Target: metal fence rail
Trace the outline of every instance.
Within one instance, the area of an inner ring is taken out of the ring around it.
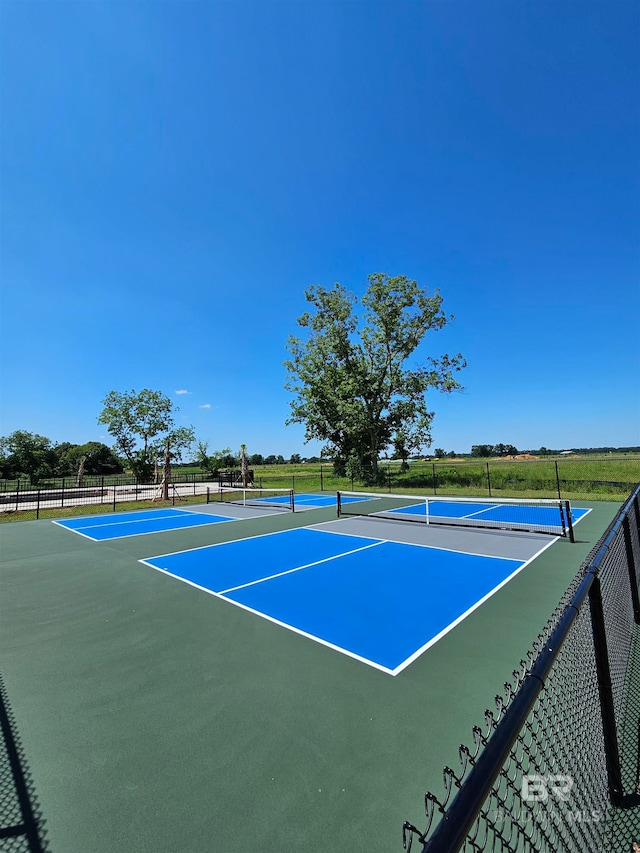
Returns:
[[[81,513],[81,507],[95,507],[98,512],[116,511],[124,504],[161,501],[163,493],[162,484],[145,485],[135,483],[128,485],[109,485],[90,487],[72,487],[53,489],[27,489],[13,493],[7,492],[0,496],[0,512],[7,513],[19,512],[21,519],[37,519],[48,510],[64,510],[73,513],[74,509]],[[171,481],[168,486],[168,500],[173,504],[199,497],[201,503],[205,502],[209,483],[195,481],[184,483]]]
[[[638,585],[640,580],[640,485],[637,486],[578,573],[511,684],[505,684],[505,696],[496,698],[497,712],[485,712],[485,726],[473,728],[474,747],[460,746],[461,770],[444,767],[444,794],[425,794],[426,830],[405,821],[402,840],[406,851],[417,841],[424,853],[452,853],[459,850],[491,851],[602,851],[607,837],[612,850],[622,849],[619,837],[612,842],[610,828],[620,810],[637,808],[636,825],[640,836],[640,801],[637,778],[625,778],[621,770],[620,743],[625,707],[637,691],[640,674],[629,664],[639,633]],[[638,767],[637,737],[633,765]],[[624,849],[632,849],[627,838]]]

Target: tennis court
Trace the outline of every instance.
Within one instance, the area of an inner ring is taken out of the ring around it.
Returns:
[[[550,545],[531,537],[527,542],[528,560],[465,552],[454,548],[367,537],[362,526],[356,534],[339,533],[340,525],[325,525],[320,528],[306,528],[279,532],[147,559],[141,562],[344,654],[395,676]],[[423,619],[416,622],[405,619],[404,604],[408,599],[425,601]],[[399,529],[382,532],[403,536],[403,530]],[[491,547],[504,550],[499,541]]]
[[[53,523],[94,541],[101,541],[148,534],[263,516],[269,512],[294,511],[294,506],[299,509],[309,509],[327,506],[336,506],[336,495],[301,495],[296,497],[294,505],[292,490],[244,489],[220,489],[213,493],[212,499],[204,506],[189,510],[164,507],[163,508],[88,516],[56,521]],[[352,498],[353,503],[360,498]]]
[[[463,497],[453,498],[403,496],[399,495],[373,495],[361,492],[337,492],[338,515],[369,516],[452,526],[545,533],[554,536],[568,536],[573,540],[573,527],[588,513],[589,509],[572,507],[568,501],[545,499],[494,499]]]
[[[147,519],[133,513],[89,517],[2,525],[2,662],[4,682],[53,851],[109,853],[221,850],[238,853],[258,845],[262,851],[402,851],[402,821],[421,822],[423,792],[441,784],[442,767],[451,761],[560,598],[575,571],[615,513],[617,505],[588,503],[576,529],[576,542],[542,533],[410,522],[396,515],[363,514],[337,518],[335,495],[309,495],[328,500],[320,508],[296,495],[296,512],[205,504],[171,512],[158,508]],[[147,529],[161,520],[159,512],[173,522],[171,528]],[[110,521],[121,535],[107,535]]]
[[[229,517],[165,508],[163,509],[116,513],[106,515],[81,517],[53,522],[64,528],[94,541],[102,541],[130,536],[142,535],[164,531],[174,530],[234,520]]]

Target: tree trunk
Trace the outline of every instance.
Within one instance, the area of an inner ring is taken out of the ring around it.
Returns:
[[[249,487],[249,480],[248,463],[246,453],[246,447],[243,443],[241,446],[241,477],[243,489]]]
[[[83,483],[84,472],[86,459],[86,456],[82,456],[80,462],[76,478],[76,487],[82,487]]]
[[[167,501],[169,500],[169,485],[171,473],[169,440],[167,438],[166,445],[163,465],[162,488],[162,500]]]

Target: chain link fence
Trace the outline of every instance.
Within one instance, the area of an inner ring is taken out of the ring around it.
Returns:
[[[400,462],[381,461],[376,472],[370,471],[343,477],[335,475],[330,464],[320,466],[319,471],[289,473],[255,470],[256,484],[265,487],[276,487],[283,484],[298,491],[326,491],[368,489],[380,491],[417,492],[427,495],[464,495],[482,497],[532,497],[545,498],[623,501],[640,478],[640,458],[628,457],[548,460],[541,457],[530,460],[456,461],[411,461],[404,471]]]
[[[633,841],[640,841],[640,806],[637,698],[640,694],[640,605],[637,598],[640,579],[640,488],[639,484],[580,569],[528,655],[496,701],[496,711],[485,711],[485,725],[473,728],[473,747],[459,747],[460,769],[444,768],[444,792],[425,794],[426,829],[404,822],[403,847],[408,852],[417,844],[422,853],[452,853],[456,851],[591,851],[631,851]]]
[[[45,853],[49,848],[46,841],[43,817],[37,805],[33,784],[30,777],[3,681],[0,676],[0,852],[5,853]]]
[[[299,493],[347,490],[364,490],[439,495],[488,497],[545,498],[623,501],[640,477],[640,458],[616,457],[617,458],[549,460],[542,458],[524,461],[512,460],[476,461],[411,461],[406,469],[397,461],[380,463],[377,472],[360,472],[359,476],[336,476],[331,464],[301,466],[290,472],[254,466],[253,485],[262,488],[290,488]],[[141,484],[132,475],[84,476],[80,487],[75,478],[56,478],[31,485],[25,480],[0,480],[0,518],[31,519],[53,514],[56,509],[64,510],[63,514],[79,513],[92,506],[102,512],[130,508],[143,501],[151,505],[160,499],[160,484]],[[202,502],[208,485],[220,483],[220,474],[177,471],[171,475],[168,498],[172,502]]]
[[[177,476],[170,479],[165,490],[162,483],[142,484],[131,478],[120,478],[114,483],[110,483],[104,478],[95,478],[94,484],[85,484],[81,487],[75,486],[73,480],[61,479],[59,485],[34,488],[21,484],[14,490],[0,490],[0,516],[10,520],[29,520],[44,517],[57,517],[87,513],[120,511],[169,502],[173,505],[206,502],[207,488],[218,481],[211,478],[205,479],[201,476],[188,478]]]

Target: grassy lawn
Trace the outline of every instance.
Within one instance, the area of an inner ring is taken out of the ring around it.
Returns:
[[[428,495],[465,495],[477,497],[557,498],[559,485],[562,499],[577,500],[623,501],[640,479],[640,458],[624,454],[608,454],[603,456],[561,457],[541,457],[529,460],[481,459],[459,458],[447,460],[411,460],[407,471],[402,471],[400,460],[380,460],[380,484],[370,487],[349,477],[335,477],[331,463],[291,463],[253,466],[255,486],[266,488],[292,488],[297,493],[344,490],[370,491]],[[111,495],[105,494],[103,503],[39,509],[38,517],[60,517],[113,511]],[[36,517],[36,509],[15,509],[21,505],[8,500],[6,511],[0,511],[0,521],[30,520]],[[197,466],[174,468],[174,482],[194,481],[203,473]],[[117,511],[163,506],[160,501],[139,500],[116,503]],[[123,482],[123,478],[114,475],[100,478],[105,488]],[[204,495],[184,496],[176,505],[204,502]],[[62,478],[42,484],[41,488],[62,488]],[[4,482],[6,496],[16,491],[16,482]],[[40,487],[21,482],[19,491],[34,490]],[[65,487],[69,491],[74,485],[73,478],[66,478]]]

